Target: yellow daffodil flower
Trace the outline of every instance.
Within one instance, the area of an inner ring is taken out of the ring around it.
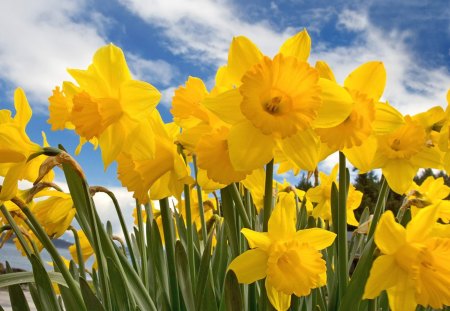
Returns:
[[[437,205],[432,205],[421,210],[405,228],[396,222],[392,212],[388,211],[383,214],[377,226],[375,233],[375,241],[382,254],[374,262],[365,288],[364,299],[372,299],[378,296],[382,290],[387,290],[390,308],[394,311],[411,311],[416,310],[417,304],[435,309],[441,309],[445,305],[450,305],[450,270],[448,266],[448,259],[450,255],[450,239],[431,235],[437,219]]]
[[[206,171],[208,178],[216,183],[217,189],[221,188],[231,183],[240,181],[251,172],[247,170],[239,171],[234,168],[231,163],[228,147],[228,138],[230,131],[230,126],[222,121],[203,105],[203,101],[209,94],[202,80],[194,77],[189,77],[185,87],[181,86],[176,90],[173,99],[171,112],[173,113],[175,122],[182,127],[182,133],[178,135],[178,141],[191,153],[195,153],[198,159],[197,164],[199,168]]]
[[[336,165],[328,176],[322,172],[319,172],[320,185],[308,189],[306,193],[306,198],[313,203],[317,203],[312,212],[313,217],[330,221],[332,220],[331,207],[331,192],[333,182],[338,186],[336,179],[338,171],[338,166]],[[358,208],[362,200],[363,193],[355,189],[353,185],[349,184],[349,188],[347,198],[347,224],[354,226],[358,226],[359,224],[354,215],[354,210]]]
[[[317,228],[296,231],[296,216],[295,199],[293,193],[283,193],[273,211],[268,224],[268,232],[257,232],[245,228],[241,231],[247,239],[251,250],[246,251],[231,262],[229,269],[234,271],[240,283],[249,284],[261,279],[266,278],[265,284],[268,297],[272,305],[278,310],[286,310],[290,307],[291,295],[304,296],[309,295],[312,289],[320,287],[326,284],[326,265],[319,251],[333,244],[336,235],[331,232]]]
[[[69,74],[78,82],[77,86],[67,83],[63,84],[63,95],[57,87],[50,99],[50,117],[49,121],[54,129],[73,126],[77,134],[86,141],[96,138],[102,151],[102,158],[106,169],[116,159],[121,151],[126,148],[135,140],[134,133],[139,128],[139,123],[146,120],[155,108],[161,96],[157,89],[148,83],[132,79],[131,75],[122,50],[111,44],[98,49],[93,58],[93,62],[87,70],[75,69],[68,69]],[[150,131],[146,136],[147,141],[153,142],[154,138]],[[149,151],[154,153],[154,148]],[[153,146],[150,142],[147,146]]]
[[[444,169],[448,172],[450,172],[450,88],[447,93],[447,107],[445,113],[445,119],[441,129],[440,132],[438,140],[439,147],[442,152],[444,152],[443,161],[443,165]]]
[[[26,98],[24,91],[18,87],[14,94],[14,102],[16,113],[13,119],[9,110],[0,110],[0,174],[5,177],[0,194],[0,201],[7,201],[16,196],[18,188],[18,181],[24,179],[34,182],[37,179],[40,165],[47,158],[41,155],[27,162],[29,156],[42,150],[41,146],[31,141],[26,133],[26,127],[32,115],[32,111]],[[52,172],[43,179],[48,182],[54,177]],[[47,143],[44,136],[44,145],[48,144]]]
[[[443,200],[448,197],[450,193],[450,187],[444,184],[444,177],[435,178],[432,176],[428,176],[423,183],[419,186],[414,182],[410,190],[406,192],[406,197],[409,206],[411,206],[411,210],[413,217],[417,214],[419,210],[427,206],[439,203],[438,216],[443,222],[448,223],[450,222],[450,200]]]
[[[83,261],[86,262],[93,254],[94,256],[94,251],[87,237],[84,232],[85,231],[79,230],[78,229],[77,234],[78,234],[81,251]],[[69,251],[74,261],[78,264],[79,262],[77,252],[76,244],[72,244],[74,245],[69,246]],[[93,266],[94,269],[96,266],[96,261]]]
[[[251,41],[244,37],[234,38],[230,47],[227,67],[223,67],[218,71],[214,95],[204,99],[204,105],[231,126],[227,142],[231,163],[235,170],[250,171],[260,168],[274,158],[274,150],[277,145],[295,164],[304,169],[314,170],[319,160],[319,152],[316,147],[321,144],[318,136],[313,132],[312,128],[326,128],[338,125],[348,116],[352,108],[352,100],[347,91],[331,81],[319,77],[319,72],[306,62],[310,49],[310,39],[305,30],[285,41],[276,57],[272,59],[263,55]]]
[[[33,205],[32,211],[40,223],[44,228],[50,238],[57,238],[64,234],[71,224],[76,212],[70,193],[66,193],[58,191],[44,190],[34,197],[41,197],[48,196],[48,198],[44,200],[38,201]]]
[[[142,204],[148,203],[149,199],[156,200],[171,196],[179,198],[183,190],[184,184],[192,183],[192,179],[189,175],[189,171],[182,157],[178,154],[177,147],[174,143],[174,136],[176,132],[170,129],[171,125],[164,125],[159,114],[155,111],[147,121],[147,126],[141,128],[136,134],[135,138],[137,142],[144,142],[149,132],[153,132],[156,138],[154,142],[155,146],[155,154],[153,158],[151,155],[145,156],[145,145],[140,144],[136,144],[127,152],[120,153],[117,160],[118,164],[118,177],[122,184],[130,191],[134,192],[133,196]],[[144,150],[140,152],[134,152],[134,150]],[[150,189],[150,198],[148,193]]]

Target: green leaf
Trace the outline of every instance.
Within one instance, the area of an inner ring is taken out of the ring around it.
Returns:
[[[34,283],[29,283],[29,290],[35,306],[38,311],[46,311],[43,307],[41,302],[39,296],[37,289]]]
[[[187,269],[188,265],[188,260],[187,255],[185,249],[183,245],[180,241],[177,241],[175,245],[175,251],[176,267],[178,276],[178,280],[180,288],[181,293],[187,310],[195,310],[194,296],[190,278],[189,270]]]
[[[106,311],[97,297],[93,292],[89,285],[84,278],[80,278],[79,283],[80,281],[80,286],[83,298],[87,307],[89,311]]]
[[[37,289],[43,308],[48,311],[61,311],[60,307],[58,303],[57,299],[47,272],[39,260],[33,253],[30,257],[30,259]]]
[[[111,290],[113,295],[112,299],[115,301],[114,306],[119,310],[124,310],[129,309],[130,302],[128,295],[128,289],[122,276],[119,270],[114,262],[108,257],[107,259],[108,263]]]
[[[8,287],[9,294],[10,300],[13,310],[14,311],[29,311],[30,309],[20,284],[16,284]],[[12,273],[12,270],[8,262],[6,262],[6,269],[8,273]]]
[[[202,303],[204,296],[207,281],[209,274],[211,254],[211,250],[212,238],[213,234],[211,232],[204,249],[200,264],[195,295],[195,304],[198,310],[202,310]]]
[[[11,273],[0,275],[0,288],[23,283],[27,283],[34,282],[34,277],[33,272],[14,272],[12,273]],[[67,286],[66,282],[60,273],[54,272],[48,272],[48,276],[52,282],[54,282],[60,284],[64,286]]]
[[[241,295],[240,288],[237,278],[235,274],[232,270],[228,270],[225,278],[224,295],[226,310],[230,311],[237,310],[243,310],[243,303]]]

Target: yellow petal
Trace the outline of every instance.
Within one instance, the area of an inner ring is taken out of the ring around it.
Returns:
[[[22,178],[23,173],[26,166],[26,162],[21,162],[9,168],[9,169],[3,181],[2,188],[0,192],[0,201],[8,201],[17,195],[18,187],[18,180]]]
[[[303,61],[307,61],[310,53],[311,47],[311,40],[305,28],[304,30],[289,38],[284,42],[279,51],[279,52],[285,56],[292,56],[297,58]]]
[[[221,93],[215,96],[211,96],[204,99],[203,105],[218,116],[222,120],[230,124],[236,123],[245,119],[241,111],[240,106],[242,101],[242,97],[238,89],[234,89]]]
[[[349,89],[360,92],[377,101],[379,100],[383,93],[385,87],[386,81],[386,72],[383,63],[378,61],[374,61],[372,62],[368,62],[362,65],[355,70],[345,79],[344,86]]]
[[[320,75],[320,77],[326,79],[336,82],[335,76],[334,75],[331,69],[328,64],[324,61],[317,61],[315,65],[315,67],[318,71]]]
[[[265,252],[259,249],[253,249],[245,252],[234,259],[230,264],[228,269],[233,270],[235,273],[240,284],[241,283],[249,284],[266,277],[266,268],[268,256]]]
[[[104,166],[105,171],[111,163],[116,160],[120,152],[123,148],[125,144],[126,138],[126,129],[120,121],[110,126],[103,132],[99,138],[99,143],[101,150],[102,154],[102,158]]]
[[[393,131],[401,126],[405,124],[405,122],[402,114],[392,106],[387,103],[382,103],[378,102],[375,106],[376,110],[375,115],[375,120],[373,123],[374,132],[378,134],[385,134]]]
[[[307,129],[307,130],[299,132],[289,137],[283,139],[277,140],[278,146],[284,153],[286,157],[298,166],[299,168],[310,171],[314,171],[317,166],[320,159],[320,140],[316,133],[312,129]]]
[[[271,240],[288,239],[296,234],[296,209],[295,198],[294,193],[283,193],[285,194],[277,203],[269,219],[268,226],[268,234]]]
[[[118,90],[123,81],[131,80],[131,74],[129,70],[122,50],[113,44],[109,44],[97,50],[93,58],[93,63],[92,65],[101,78],[106,82],[110,89],[110,95],[115,95],[114,92]]]
[[[351,96],[347,91],[347,90],[330,80],[319,78],[319,84],[322,90],[322,105],[319,110],[317,118],[312,122],[312,126],[316,128],[327,128],[336,126],[345,120],[349,115],[353,108],[353,100]]]
[[[266,287],[266,292],[270,302],[277,311],[285,311],[289,309],[291,302],[291,295],[284,294],[283,292],[278,291],[272,286],[270,284],[266,279],[265,285]]]
[[[412,165],[411,163],[404,159],[390,159],[382,168],[382,172],[387,181],[390,188],[395,192],[399,194],[404,194],[410,187],[417,172],[418,168]]]
[[[244,121],[234,125],[230,131],[228,139],[228,145],[231,162],[235,170],[244,171],[249,171],[263,167],[266,164],[273,158],[273,149],[275,145],[274,139],[270,136],[263,134],[248,121]]]
[[[14,120],[19,123],[22,129],[26,129],[25,128],[31,118],[32,114],[32,111],[24,92],[21,88],[17,88],[15,91],[14,96],[14,103],[16,111],[16,116],[15,114]]]
[[[235,81],[239,81],[246,71],[262,59],[263,55],[255,44],[247,38],[243,36],[239,36],[234,38],[231,44],[228,57],[228,65],[227,67],[228,73]]]
[[[307,243],[313,247],[317,250],[321,250],[331,245],[334,241],[336,237],[335,233],[323,229],[317,228],[312,228],[310,229],[301,230],[296,232],[295,238],[302,242]]]
[[[389,255],[395,253],[406,241],[406,232],[404,228],[399,224],[395,220],[393,213],[389,210],[384,213],[381,217],[376,229],[374,238],[377,246],[383,253]]]
[[[392,311],[415,311],[417,306],[415,295],[415,286],[412,280],[408,274],[404,273],[399,275],[397,282],[395,286],[388,289],[387,292],[389,301],[389,305]]]
[[[417,214],[408,224],[406,230],[406,239],[410,242],[415,242],[420,243],[426,240],[429,236],[432,231],[434,225],[437,221],[438,214],[437,214],[439,205],[434,204],[420,210]]]
[[[266,251],[269,249],[271,241],[267,233],[265,232],[260,232],[254,231],[246,228],[242,228],[241,232],[246,238],[249,244],[250,248],[258,248],[262,250]]]
[[[373,299],[377,297],[382,291],[388,289],[396,284],[400,274],[405,272],[399,268],[395,261],[395,256],[383,255],[375,259],[371,268],[369,277],[365,286],[364,294],[363,299]]]
[[[366,173],[374,168],[372,164],[377,148],[377,139],[373,136],[369,136],[367,140],[363,142],[363,145],[353,147],[349,149],[344,149],[343,152],[351,164],[359,170],[359,173]]]
[[[121,84],[120,89],[120,100],[121,106],[124,112],[127,113],[130,118],[137,120],[141,120],[148,116],[156,106],[161,98],[161,94],[155,87],[148,83],[142,81],[132,80],[128,80]]]

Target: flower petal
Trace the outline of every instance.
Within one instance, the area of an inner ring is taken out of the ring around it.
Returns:
[[[240,106],[242,101],[242,97],[238,89],[234,89],[221,93],[215,96],[211,96],[204,99],[203,105],[218,116],[222,120],[230,124],[236,123],[245,119],[241,111]]]
[[[9,169],[3,181],[2,188],[0,192],[0,201],[8,201],[16,195],[18,190],[18,180],[21,179],[26,166],[26,162],[21,162],[9,168]]]
[[[352,165],[358,168],[360,174],[365,173],[373,169],[372,163],[377,149],[377,139],[373,136],[369,136],[366,141],[363,142],[362,145],[353,147],[349,149],[344,149],[343,152]]]
[[[320,140],[317,134],[311,129],[307,129],[307,130],[299,132],[293,135],[283,139],[277,140],[278,145],[288,159],[295,163],[299,168],[310,171],[314,171],[317,166],[320,159]]]
[[[409,275],[405,273],[399,275],[396,286],[392,287],[387,290],[389,305],[392,311],[415,311],[417,306],[415,294],[415,287],[413,279],[411,279]]]
[[[373,299],[379,295],[381,291],[385,290],[395,285],[400,274],[405,272],[399,268],[396,264],[394,256],[387,255],[383,255],[375,259],[371,268],[369,277],[365,286],[364,294],[363,299]]]
[[[111,163],[116,160],[119,154],[123,148],[125,144],[127,132],[126,128],[122,124],[122,122],[118,122],[108,127],[100,136],[99,139],[99,143],[101,150],[103,163],[105,171]]]
[[[124,112],[127,113],[130,118],[137,120],[141,120],[148,116],[156,106],[161,98],[161,94],[155,87],[148,83],[142,81],[132,80],[128,80],[121,84],[120,89],[120,100],[121,106]]]
[[[377,246],[383,253],[389,255],[395,253],[406,241],[406,230],[401,225],[396,222],[392,211],[388,210],[381,217],[376,228],[375,234],[374,238]]]
[[[229,50],[227,71],[234,81],[240,81],[245,72],[254,65],[258,63],[262,59],[263,55],[258,48],[252,41],[247,38],[243,36],[234,37]]]
[[[311,39],[306,30],[307,29],[303,29],[302,31],[291,37],[286,40],[281,47],[279,53],[285,56],[292,56],[297,58],[303,61],[307,61],[310,53],[311,47]]]
[[[258,129],[254,127],[252,123],[248,121],[244,121],[234,125],[230,130],[228,141],[228,145],[231,162],[235,170],[242,171],[249,171],[263,167],[266,164],[273,158],[273,149],[275,145],[274,139],[270,136],[262,134]]]
[[[309,244],[317,250],[321,250],[331,245],[334,241],[336,237],[335,233],[323,229],[317,228],[312,228],[310,229],[301,230],[296,232],[295,238]]]
[[[399,194],[404,194],[410,187],[417,172],[418,168],[414,166],[408,161],[404,159],[390,159],[382,168],[382,172],[386,179],[388,183],[390,188],[395,192]]]
[[[376,111],[375,114],[375,119],[373,123],[373,128],[375,133],[380,134],[385,134],[393,131],[399,127],[405,124],[405,121],[402,114],[392,106],[388,103],[384,103],[378,102],[375,106]]]
[[[368,62],[362,65],[356,69],[345,79],[344,86],[350,90],[354,90],[365,94],[376,101],[378,101],[382,95],[385,87],[386,81],[386,72],[383,63],[378,61],[374,61],[372,62]]]
[[[434,204],[420,210],[417,214],[408,224],[406,230],[406,238],[409,242],[420,243],[428,238],[432,231],[433,227],[436,223],[438,216],[437,212],[438,212],[439,204]]]
[[[240,284],[241,283],[249,284],[266,277],[266,268],[268,256],[263,250],[257,249],[253,249],[245,252],[234,259],[230,264],[228,269],[233,270],[235,273]]]
[[[291,237],[295,235],[296,229],[296,209],[295,198],[294,193],[279,193],[281,194],[286,194],[280,198],[272,212],[268,222],[268,231],[269,237],[273,240],[286,239]]]
[[[321,78],[327,79],[332,81],[335,82],[336,82],[335,76],[334,75],[331,69],[328,64],[324,61],[317,61],[315,65],[316,70],[318,70]]]
[[[246,238],[249,244],[250,248],[258,248],[265,251],[269,249],[271,241],[267,233],[265,232],[260,232],[254,231],[246,228],[242,228],[241,232]]]
[[[285,311],[289,309],[291,302],[291,295],[284,294],[283,292],[278,291],[272,286],[270,284],[266,279],[265,285],[266,287],[266,292],[270,302],[276,310],[281,311]]]
[[[19,123],[21,128],[24,129],[28,123],[31,118],[32,114],[32,111],[24,92],[21,88],[17,88],[15,91],[14,96],[14,103],[16,111],[15,115],[14,120]]]
[[[322,99],[323,103],[318,112],[318,117],[312,122],[312,126],[316,128],[325,128],[337,126],[348,117],[353,108],[353,100],[348,91],[331,80],[320,78],[319,81],[322,91]]]

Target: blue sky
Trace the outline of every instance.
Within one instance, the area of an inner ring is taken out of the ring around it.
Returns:
[[[24,89],[35,113],[27,131],[34,141],[41,142],[40,131],[45,131],[52,145],[62,144],[72,153],[78,140],[73,132],[51,132],[48,123],[47,100],[53,88],[65,80],[71,80],[65,68],[87,68],[94,53],[102,45],[112,42],[123,49],[135,77],[152,83],[162,92],[163,98],[158,108],[166,121],[170,121],[169,108],[174,89],[185,82],[189,75],[201,77],[211,88],[216,68],[226,62],[227,50],[233,36],[245,35],[257,44],[265,54],[274,55],[284,39],[306,27],[312,38],[312,51],[310,62],[325,60],[330,64],[340,82],[358,65],[371,60],[380,60],[385,63],[388,79],[384,98],[404,113],[416,113],[437,105],[446,106],[445,95],[450,83],[450,11],[447,0],[359,1],[305,1],[157,0],[78,0],[17,0],[0,2],[0,108],[11,109],[14,89],[19,86]],[[130,196],[119,187],[114,164],[104,173],[99,151],[95,152],[87,145],[77,159],[86,171],[90,184],[100,184],[115,188],[126,201]],[[333,165],[332,159],[325,163],[325,167]]]

